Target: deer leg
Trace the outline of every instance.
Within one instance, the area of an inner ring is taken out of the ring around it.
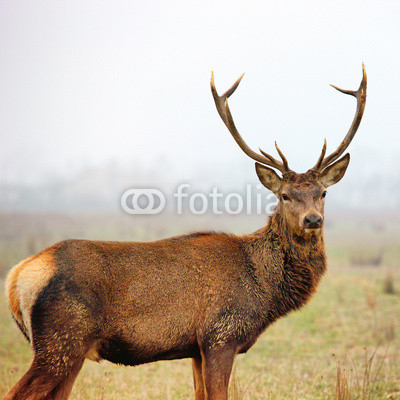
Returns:
[[[38,365],[37,361],[33,361],[32,365],[25,375],[15,384],[5,396],[3,400],[66,400],[71,392],[73,384],[83,364],[83,359],[73,366],[65,376],[61,375],[53,374],[46,370],[46,368]]]
[[[81,368],[87,351],[91,344],[82,339],[74,337],[69,339],[65,332],[54,331],[52,335],[47,333],[47,327],[42,331],[44,336],[34,335],[34,359],[30,368],[20,380],[12,387],[3,400],[62,400],[67,399],[72,388],[73,383],[78,373]]]
[[[47,399],[54,387],[60,382],[60,378],[54,375],[45,372],[35,360],[34,360],[30,368],[25,374],[9,391],[2,400],[42,400]]]
[[[84,359],[83,361],[78,362],[69,374],[53,389],[51,396],[48,400],[67,400],[72,390],[73,385],[78,374],[82,367]]]
[[[41,365],[35,359],[30,368],[26,373],[9,391],[2,400],[66,400],[71,392],[73,384],[83,364],[83,359],[78,362],[64,375],[60,375],[52,373],[46,367]]]
[[[230,376],[236,351],[235,346],[226,345],[226,346],[214,348],[209,348],[202,352],[202,366],[204,385],[206,393],[205,400],[228,400],[228,388]]]
[[[55,387],[48,398],[50,400],[67,400],[72,390],[73,385],[77,376],[83,365],[84,359],[82,360],[76,363],[76,364],[64,379],[62,379],[60,383]]]
[[[195,400],[206,400],[204,386],[203,374],[202,369],[202,362],[201,358],[193,358],[192,361],[193,374],[194,382],[195,396]]]

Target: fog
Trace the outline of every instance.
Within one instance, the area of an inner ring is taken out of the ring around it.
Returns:
[[[50,191],[71,196],[78,204],[84,195],[89,204],[103,195],[115,206],[124,188],[139,186],[169,188],[186,181],[203,188],[217,186],[238,190],[248,183],[255,183],[254,164],[237,146],[217,114],[209,88],[210,74],[214,70],[217,89],[222,93],[245,71],[245,76],[229,104],[239,131],[253,150],[259,147],[275,156],[274,143],[275,139],[288,159],[292,169],[302,173],[316,163],[325,137],[330,152],[337,147],[349,128],[355,112],[355,99],[331,89],[330,83],[346,89],[357,89],[362,76],[361,63],[365,63],[368,76],[368,96],[364,119],[349,149],[352,161],[345,179],[331,193],[337,206],[399,207],[400,202],[400,176],[398,164],[400,149],[399,97],[400,75],[399,28],[400,6],[399,2],[347,1],[324,2],[220,1],[189,2],[185,1],[134,1],[94,2],[85,0],[64,2],[0,1],[0,161],[1,207],[8,209],[35,208],[32,196],[38,197],[37,204],[51,208],[53,199],[45,194]]]

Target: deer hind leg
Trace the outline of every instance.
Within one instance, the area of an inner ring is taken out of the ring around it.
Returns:
[[[82,361],[77,362],[71,370],[56,386],[52,391],[47,400],[67,400],[72,390],[73,385],[78,374],[82,367],[84,360],[80,360]]]
[[[228,389],[230,376],[236,351],[235,346],[229,345],[225,345],[220,347],[203,349],[202,354],[202,373],[206,395],[205,400],[228,400]]]
[[[63,400],[68,398],[70,391],[88,350],[95,340],[97,329],[97,321],[92,310],[79,295],[78,290],[73,290],[72,284],[61,277],[50,281],[49,285],[42,290],[32,309],[31,317],[32,335],[32,341],[34,352],[34,359],[31,367],[28,371],[6,396],[4,400]]]
[[[45,340],[39,340],[44,338],[33,334],[35,355],[31,366],[22,378],[12,387],[3,400],[66,400],[71,392],[74,381],[82,366],[89,344],[85,341],[76,339],[64,341],[59,338],[67,338],[64,332],[55,331],[50,339],[49,335],[45,335]],[[43,332],[47,332],[45,328]]]
[[[56,375],[48,370],[35,359],[34,360],[30,368],[26,373],[10,390],[5,396],[3,400],[66,400],[71,392],[74,381],[83,364],[83,359],[75,364],[69,371],[60,375]]]
[[[52,376],[46,376],[46,374],[40,371],[39,367],[34,361],[29,369],[21,379],[8,391],[3,400],[16,400],[20,399],[29,400],[43,400],[58,383]]]

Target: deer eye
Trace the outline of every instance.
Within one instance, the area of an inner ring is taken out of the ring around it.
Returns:
[[[327,191],[324,191],[322,194],[322,198],[325,198],[327,193]]]
[[[290,199],[288,195],[286,194],[282,194],[282,199],[285,201],[290,201]]]

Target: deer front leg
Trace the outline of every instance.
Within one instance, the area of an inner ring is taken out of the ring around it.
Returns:
[[[225,345],[221,347],[207,348],[202,351],[202,374],[204,383],[205,395],[205,400],[228,400],[228,389],[230,376],[236,351],[235,345]]]
[[[202,362],[201,358],[193,358],[192,360],[193,376],[194,382],[195,396],[195,400],[206,400],[205,393],[204,382],[202,368]]]

